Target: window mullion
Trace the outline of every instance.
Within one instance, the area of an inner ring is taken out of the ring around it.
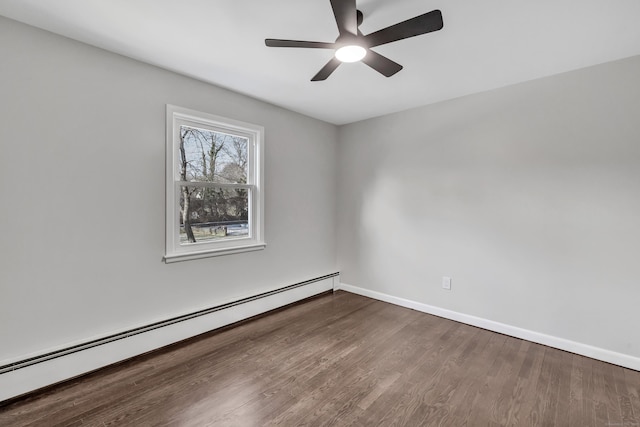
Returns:
[[[235,188],[240,189],[250,189],[255,186],[248,184],[240,184],[218,183],[213,183],[197,181],[196,182],[192,181],[176,181],[177,186],[198,187],[214,188],[233,189]]]

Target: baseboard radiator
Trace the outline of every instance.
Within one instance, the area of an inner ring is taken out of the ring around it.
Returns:
[[[23,359],[0,365],[0,402],[7,400],[46,386],[57,383],[179,341],[282,307],[286,305],[337,288],[340,274],[336,272],[241,299],[135,328]],[[104,353],[109,353],[109,357],[105,357]]]

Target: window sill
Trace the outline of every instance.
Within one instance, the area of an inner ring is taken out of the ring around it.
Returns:
[[[167,264],[171,263],[204,258],[233,254],[252,251],[262,250],[266,247],[266,243],[259,243],[242,246],[237,246],[230,248],[225,248],[211,249],[203,251],[185,253],[171,254],[165,255],[164,260]]]

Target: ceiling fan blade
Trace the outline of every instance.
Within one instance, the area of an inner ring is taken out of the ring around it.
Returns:
[[[319,81],[326,80],[337,68],[342,62],[334,57],[310,80],[313,81]]]
[[[347,33],[354,35],[357,33],[357,17],[356,0],[331,0],[331,4],[339,31],[340,35]]]
[[[365,36],[365,40],[368,47],[373,47],[396,41],[424,34],[442,29],[443,25],[442,14],[440,10],[435,10],[388,27]]]
[[[403,66],[378,53],[368,49],[366,56],[362,60],[365,64],[387,77],[391,76],[403,69]]]
[[[310,41],[287,40],[279,39],[265,39],[265,45],[269,47],[281,47],[304,48],[312,48],[335,49],[335,43],[318,42]]]

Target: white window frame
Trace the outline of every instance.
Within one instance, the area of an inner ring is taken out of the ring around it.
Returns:
[[[167,104],[166,111],[166,244],[164,261],[168,263],[264,249],[266,245],[264,238],[264,193],[263,189],[264,175],[264,127],[172,105]],[[231,184],[197,183],[200,186],[246,188],[249,192],[249,236],[210,241],[198,242],[185,245],[180,244],[180,227],[179,223],[180,207],[180,189],[183,184],[178,173],[180,131],[182,125],[245,137],[248,141],[248,163],[247,184]]]

